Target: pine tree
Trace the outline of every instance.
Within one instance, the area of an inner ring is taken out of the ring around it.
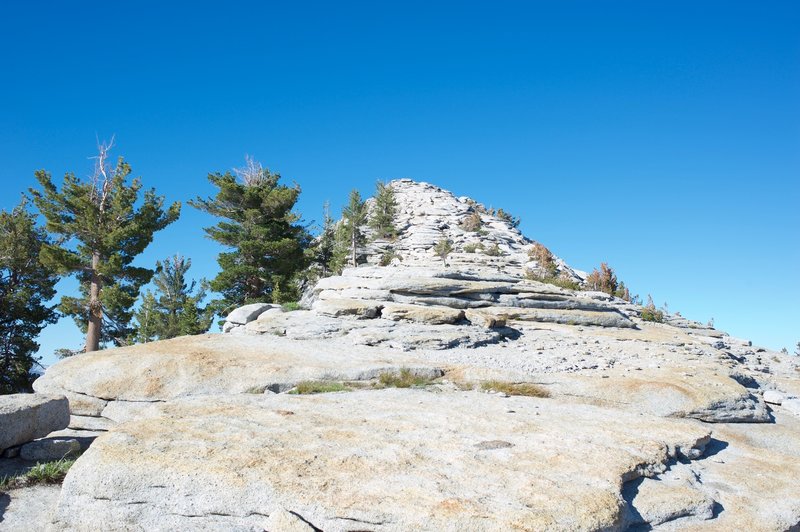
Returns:
[[[332,264],[334,259],[336,242],[336,226],[330,214],[330,210],[329,203],[326,201],[323,206],[323,224],[321,232],[315,246],[314,253],[315,258],[314,261],[321,272],[322,277],[326,277],[330,275],[332,270]]]
[[[550,279],[555,278],[558,272],[558,268],[554,256],[550,251],[550,250],[540,243],[535,243],[528,253],[529,258],[537,262],[539,273],[539,277],[542,279]]]
[[[156,298],[152,291],[147,290],[142,297],[142,301],[134,316],[137,324],[135,335],[132,340],[137,343],[145,343],[159,339],[159,327],[162,316],[158,308],[158,303]]]
[[[122,346],[133,332],[131,325],[132,307],[139,295],[140,288],[151,279],[154,271],[132,265],[133,260],[151,243],[154,234],[176,220],[180,212],[180,203],[175,203],[164,210],[164,198],[156,195],[153,189],[146,191],[137,209],[142,184],[139,178],[133,179],[129,186],[126,182],[132,168],[121,157],[112,169],[106,161],[112,144],[99,145],[94,175],[88,182],[66,173],[60,191],[54,184],[50,174],[42,170],[35,173],[43,190],[31,190],[34,202],[45,218],[47,231],[59,236],[57,244],[43,244],[42,262],[62,274],[76,274],[80,284],[81,297],[63,297],[59,309],[65,314],[71,316],[86,335],[85,351],[93,351],[109,341]]]
[[[283,302],[296,301],[298,297],[297,277],[309,263],[305,251],[311,245],[311,237],[304,225],[300,224],[300,216],[293,211],[300,193],[300,187],[296,185],[291,187],[279,184],[280,175],[271,172],[249,158],[246,169],[237,170],[235,175],[229,172],[209,174],[208,179],[218,190],[215,197],[206,199],[198,198],[190,203],[193,207],[223,219],[216,226],[204,228],[208,237],[231,249],[217,256],[221,271],[210,283],[211,289],[222,294],[222,299],[216,302],[219,312],[224,313],[237,306],[258,302]]]
[[[162,340],[184,335],[200,334],[209,330],[213,316],[213,310],[208,307],[202,308],[201,304],[206,294],[204,283],[199,286],[196,281],[187,282],[186,275],[191,265],[191,259],[176,255],[156,264],[156,275],[153,280],[155,293],[148,291],[143,298],[142,303],[135,316],[139,326],[135,339],[139,342],[146,342],[158,339]]]
[[[54,296],[57,279],[51,270],[43,265],[39,259],[41,247],[48,240],[45,232],[35,226],[35,216],[27,211],[27,203],[25,199],[10,212],[0,210],[0,394],[31,392],[31,370],[39,359],[34,356],[39,347],[35,340],[45,325],[56,321],[58,315],[46,302]]]
[[[343,250],[345,250],[349,256],[349,262],[352,267],[357,267],[358,250],[366,241],[362,228],[367,223],[367,208],[358,191],[354,189],[350,192],[348,205],[343,209],[342,220],[337,231],[338,251],[337,263],[342,261]]]
[[[452,243],[447,239],[443,237],[437,243],[434,248],[434,253],[441,258],[445,267],[447,267],[447,258],[453,250]]]
[[[591,290],[600,291],[604,292],[610,295],[614,295],[617,291],[619,287],[616,275],[612,268],[606,263],[602,261],[599,272],[595,267],[592,273],[587,276],[586,283],[587,287]]]
[[[375,231],[375,238],[390,239],[396,238],[397,234],[397,229],[394,224],[397,208],[397,203],[394,191],[392,187],[381,181],[376,182],[376,191],[374,204],[369,222],[370,227]]]

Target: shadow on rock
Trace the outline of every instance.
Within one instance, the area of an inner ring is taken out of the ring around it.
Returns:
[[[702,456],[697,459],[702,460],[713,456],[717,454],[729,446],[728,442],[720,440],[712,437],[706,445]]]
[[[0,523],[2,523],[4,519],[3,517],[10,503],[11,498],[9,494],[5,493],[0,493]]]

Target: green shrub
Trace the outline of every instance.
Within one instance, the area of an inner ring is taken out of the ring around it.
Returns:
[[[399,254],[397,254],[393,249],[389,249],[384,252],[381,256],[379,264],[381,266],[389,266],[394,259],[396,258],[402,261],[402,259]]]
[[[645,321],[655,322],[662,323],[664,318],[663,312],[657,309],[645,307],[641,312],[641,319]]]
[[[303,381],[298,383],[294,389],[289,392],[291,394],[314,394],[350,391],[350,389],[340,382],[330,381]]]
[[[641,319],[645,321],[653,322],[662,323],[664,319],[664,313],[656,308],[651,296],[648,294],[648,302],[646,306],[644,306],[641,312]]]
[[[469,243],[464,245],[463,250],[466,253],[476,253],[476,251],[484,249],[482,244],[480,243]]]
[[[281,305],[282,309],[286,312],[290,312],[294,311],[301,310],[301,306],[300,306],[299,302],[286,302]]]
[[[547,390],[541,386],[531,383],[516,383],[493,380],[481,383],[482,389],[486,391],[493,391],[505,393],[509,395],[526,396],[543,398],[547,398],[551,396]]]
[[[433,249],[434,253],[442,259],[444,265],[447,266],[446,260],[448,255],[453,251],[453,247],[451,242],[447,238],[442,238],[438,242]]]
[[[527,279],[554,285],[559,287],[576,291],[581,290],[580,284],[565,275],[553,276],[542,276],[536,272],[529,269],[525,274]]]

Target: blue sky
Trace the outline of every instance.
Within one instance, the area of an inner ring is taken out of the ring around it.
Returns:
[[[407,177],[427,181],[521,216],[523,232],[583,270],[607,260],[632,290],[702,322],[713,317],[718,328],[774,349],[800,342],[800,207],[800,5],[796,2],[366,2],[230,3],[83,2],[5,2],[0,9],[0,208],[10,208],[33,182],[34,169],[88,175],[96,139],[116,135],[117,155],[124,155],[144,182],[172,201],[213,193],[206,173],[239,166],[248,153],[303,188],[299,209],[307,221],[319,220],[325,199],[337,214],[351,187],[370,195],[376,179]],[[214,276],[218,249],[200,230],[214,221],[185,205],[181,220],[159,234],[138,263],[145,266],[178,251],[192,258],[194,276]],[[43,332],[41,353],[49,364],[53,349],[82,345],[77,328],[67,318]],[[63,293],[74,289],[74,281],[60,283]]]

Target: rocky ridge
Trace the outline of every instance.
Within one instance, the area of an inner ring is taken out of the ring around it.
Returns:
[[[70,429],[102,434],[69,472],[50,526],[58,530],[198,530],[216,528],[231,530],[623,530],[628,528],[788,530],[800,525],[800,503],[794,493],[800,465],[800,373],[797,359],[768,351],[676,315],[659,324],[641,321],[641,308],[603,293],[574,291],[526,279],[525,271],[536,267],[526,252],[534,244],[507,222],[480,209],[475,202],[427,184],[403,180],[391,182],[399,200],[397,240],[372,242],[362,253],[363,265],[319,281],[305,293],[303,310],[288,312],[276,305],[247,306],[230,314],[224,334],[208,334],[80,355],[54,365],[35,384],[36,392],[66,395],[71,405]],[[293,395],[299,383],[338,383],[341,393]],[[452,239],[455,249],[446,267],[431,249],[441,237]],[[496,244],[501,254],[470,253],[463,248],[482,242]],[[462,229],[464,218],[478,212],[483,234]],[[414,377],[413,389],[393,389],[393,379],[403,374]],[[586,276],[557,259],[559,270],[574,281]],[[389,247],[398,257],[387,266],[377,266]],[[533,396],[518,395],[517,389],[538,390]]]

